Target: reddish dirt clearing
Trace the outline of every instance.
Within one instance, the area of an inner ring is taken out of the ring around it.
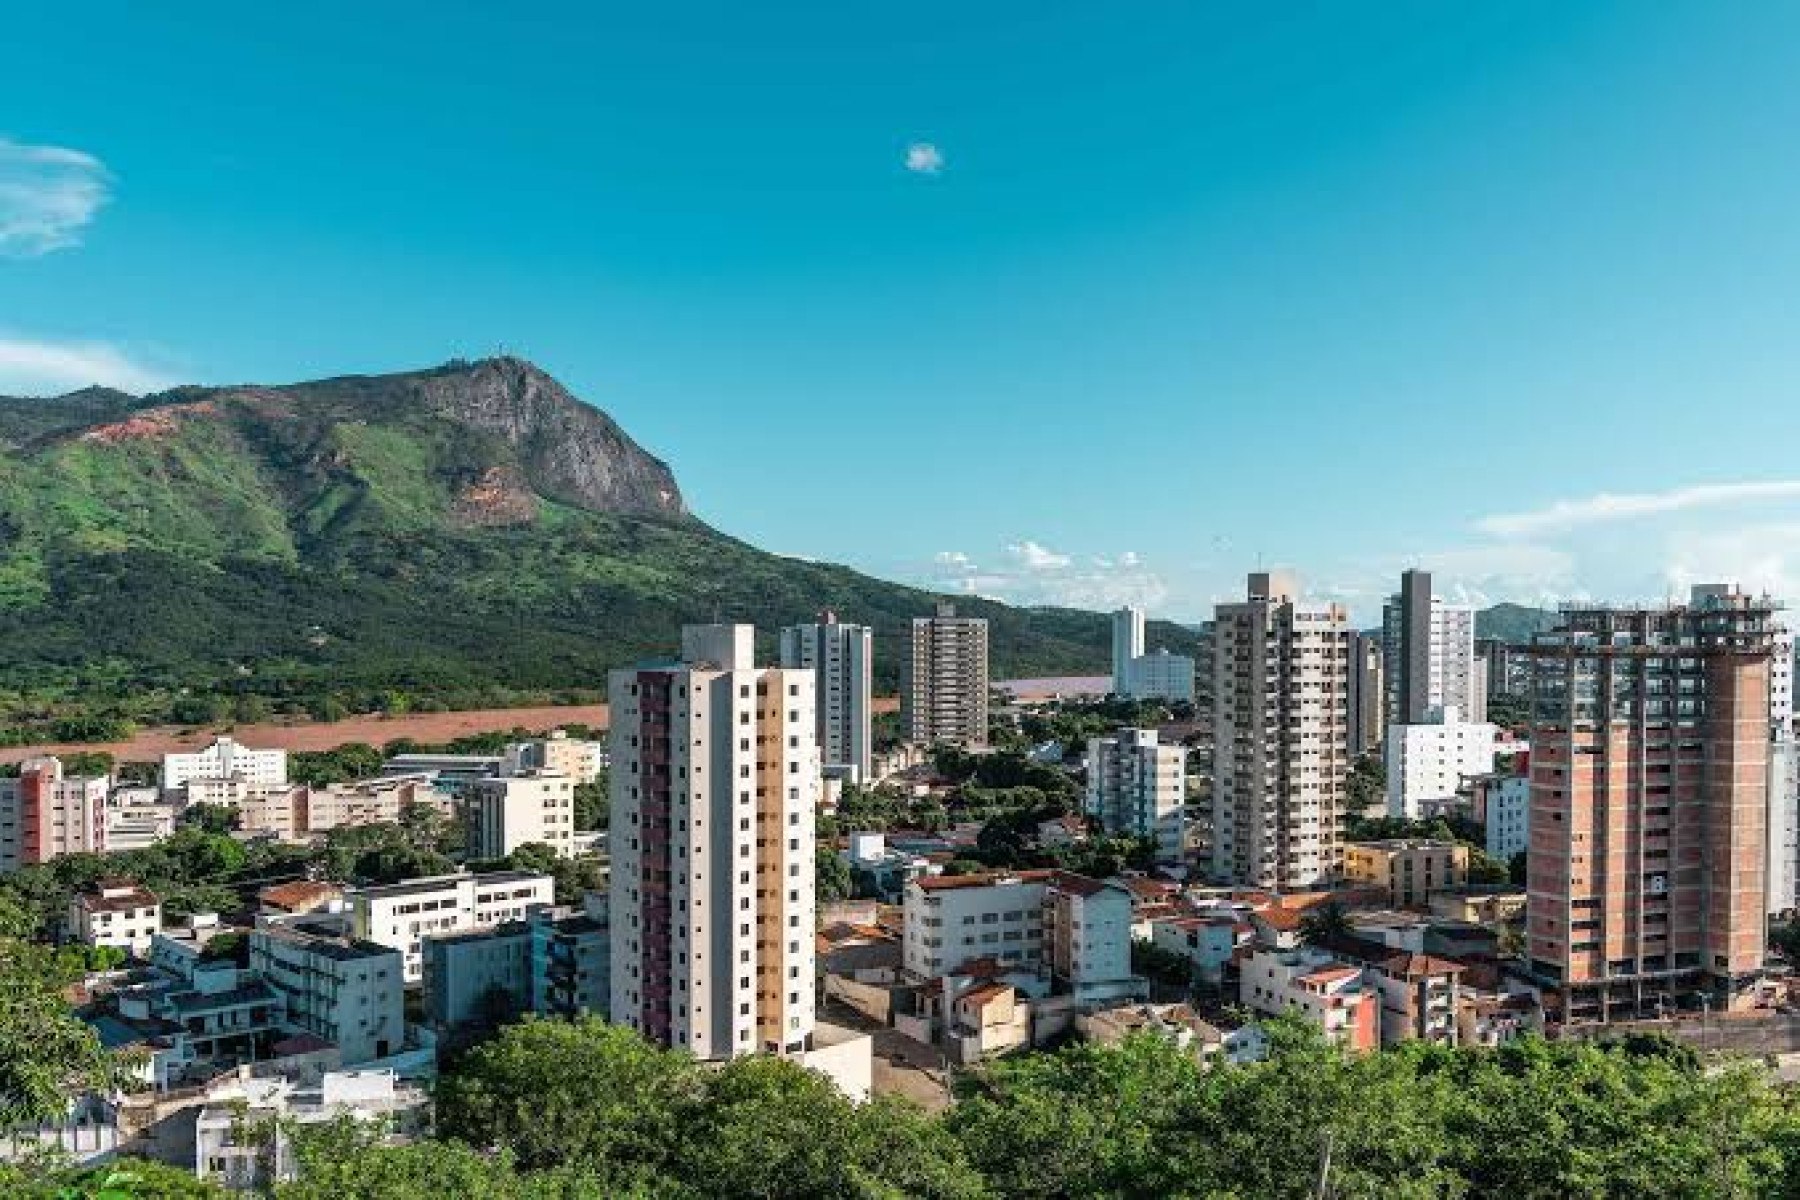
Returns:
[[[37,755],[107,751],[119,762],[158,761],[166,753],[198,749],[223,733],[252,748],[318,751],[358,741],[378,747],[402,737],[424,744],[439,744],[472,734],[521,728],[531,732],[544,732],[565,724],[582,724],[601,729],[609,724],[606,704],[583,706],[553,706],[414,714],[399,716],[361,715],[330,723],[296,721],[202,728],[148,727],[124,742],[55,744],[0,748],[0,763],[10,763]],[[898,699],[878,696],[872,705],[876,712],[897,711]]]

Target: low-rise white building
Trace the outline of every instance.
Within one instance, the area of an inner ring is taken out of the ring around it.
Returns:
[[[554,882],[550,876],[508,870],[482,875],[462,874],[425,878],[386,886],[358,889],[347,896],[355,937],[394,949],[404,957],[404,982],[419,983],[423,974],[422,940],[430,936],[464,932],[528,918],[534,910],[554,904]]]
[[[905,889],[904,969],[918,980],[940,977],[977,958],[990,958],[1007,966],[1041,964],[1044,951],[1044,895],[1053,872],[1047,869],[954,876],[925,876],[911,880]]]
[[[249,937],[249,969],[280,994],[285,1003],[285,1023],[337,1045],[344,1066],[370,1062],[398,1054],[406,1047],[402,954],[390,947],[342,934],[340,922],[311,914],[303,916],[267,919]]]
[[[604,741],[572,738],[563,730],[557,728],[546,736],[511,744],[506,748],[500,774],[514,775],[537,771],[567,776],[577,785],[594,783],[609,764],[607,745]]]
[[[1061,871],[1054,873],[1044,893],[1044,964],[1058,989],[1070,993],[1080,1004],[1147,997],[1147,980],[1132,973],[1130,960],[1133,917],[1133,894],[1120,879],[1100,880]]]
[[[140,957],[149,954],[154,939],[161,929],[161,905],[158,898],[133,880],[118,878],[103,878],[75,894],[71,899],[68,920],[71,936],[85,945],[114,947]]]
[[[1036,870],[960,876],[928,876],[912,880],[906,887],[903,965],[909,976],[922,981],[959,974],[966,965],[990,959],[996,971],[1030,974],[1074,995],[1080,1002],[1137,996],[1146,990],[1146,981],[1130,973],[1132,894],[1121,880],[1097,880],[1061,871]]]
[[[519,774],[474,780],[465,795],[464,809],[468,830],[470,856],[479,859],[499,859],[511,854],[523,845],[535,843],[550,846],[561,858],[574,855],[574,778],[568,775],[536,770]]]
[[[281,749],[257,750],[242,745],[228,737],[221,737],[202,750],[191,752],[177,752],[164,755],[161,773],[161,786],[166,792],[185,788],[191,780],[221,780],[237,778],[251,784],[278,785],[288,783],[287,751]]]
[[[1198,978],[1217,984],[1223,977],[1224,970],[1238,948],[1254,939],[1254,928],[1247,918],[1228,911],[1197,915],[1183,914],[1154,918],[1149,922],[1151,945],[1187,959]]]
[[[241,1192],[260,1191],[295,1178],[297,1165],[293,1151],[291,1126],[313,1124],[347,1117],[359,1122],[383,1121],[392,1136],[405,1138],[425,1130],[431,1100],[423,1087],[398,1080],[392,1071],[326,1071],[315,1085],[286,1078],[244,1078],[213,1091],[196,1118],[193,1169],[198,1177]]]
[[[156,787],[115,787],[106,801],[104,846],[109,854],[149,848],[165,840],[174,833],[178,818],[177,804],[163,800]]]
[[[1195,660],[1190,657],[1171,653],[1164,648],[1154,652],[1133,657],[1129,663],[1125,695],[1133,699],[1153,699],[1174,703],[1181,702],[1192,703],[1195,697],[1196,679]]]
[[[1243,965],[1240,980],[1240,1001],[1253,1011],[1270,1015],[1297,1013],[1320,1029],[1329,1040],[1351,1051],[1376,1050],[1381,1044],[1380,993],[1364,979],[1363,968],[1343,962],[1328,953],[1308,947],[1288,950],[1256,950]]]
[[[1464,721],[1456,707],[1440,709],[1441,719],[1433,723],[1388,725],[1386,757],[1388,816],[1418,819],[1428,804],[1454,799],[1464,780],[1493,772],[1495,727],[1489,723]]]

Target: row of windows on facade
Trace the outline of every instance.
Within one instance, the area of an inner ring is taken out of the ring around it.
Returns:
[[[638,809],[628,809],[626,815],[628,821],[633,824],[638,824],[640,819]],[[739,801],[740,806],[748,804],[751,799],[750,792],[740,792]],[[790,789],[788,800],[795,801],[800,799],[798,789]],[[800,814],[796,812],[789,814],[791,824],[800,824]],[[633,786],[629,799],[635,801],[639,800],[638,790]],[[705,797],[697,792],[692,799],[697,802],[704,801]],[[757,799],[766,798],[764,790],[759,788],[757,792]],[[694,817],[696,829],[700,826],[702,818]],[[682,797],[673,797],[678,803]]]

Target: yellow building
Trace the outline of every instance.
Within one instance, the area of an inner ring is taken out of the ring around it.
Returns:
[[[1344,872],[1346,880],[1387,889],[1393,905],[1404,907],[1425,907],[1435,891],[1464,884],[1467,879],[1468,847],[1458,842],[1423,839],[1392,839],[1377,841],[1348,843],[1345,848]]]

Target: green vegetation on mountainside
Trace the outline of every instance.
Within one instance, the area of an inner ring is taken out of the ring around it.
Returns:
[[[599,417],[526,365],[499,363],[272,389],[187,389],[131,404],[111,395],[0,403],[0,724],[12,741],[67,733],[75,716],[97,735],[117,731],[119,721],[186,720],[211,695],[315,715],[400,706],[457,707],[594,697],[610,668],[672,650],[680,623],[720,618],[753,621],[764,636],[827,607],[877,630],[877,684],[894,687],[908,619],[929,612],[934,596],[836,567],[767,554],[681,514],[672,477],[608,423],[582,440]],[[1101,673],[1108,658],[1104,616],[967,600],[962,610],[989,618],[995,676]],[[1155,642],[1191,651],[1195,635],[1168,624],[1152,629]],[[99,424],[71,424],[46,413],[67,402]],[[613,511],[573,495],[582,488],[616,498]],[[545,422],[578,432],[546,443]]]

